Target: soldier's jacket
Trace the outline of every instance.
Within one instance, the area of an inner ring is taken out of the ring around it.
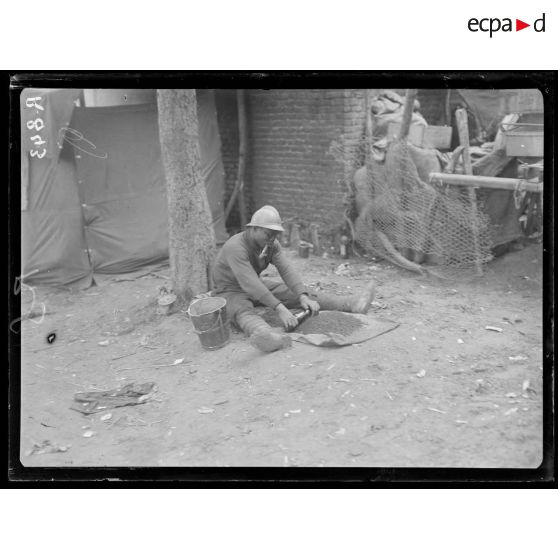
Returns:
[[[260,258],[261,249],[247,237],[246,230],[235,235],[226,241],[216,257],[213,269],[214,293],[219,294],[225,292],[244,292],[253,300],[274,309],[280,302],[263,283],[259,276],[267,268],[270,263],[276,267],[282,279],[292,292],[297,296],[306,292],[301,278],[287,259],[278,240],[274,240],[273,244],[268,247],[267,253],[264,258]]]

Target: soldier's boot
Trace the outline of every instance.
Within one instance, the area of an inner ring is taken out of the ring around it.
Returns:
[[[290,347],[292,343],[291,337],[285,333],[275,330],[259,316],[250,312],[243,312],[236,316],[236,323],[249,337],[251,345],[264,352],[271,352],[285,348]]]
[[[370,308],[376,293],[376,285],[374,281],[370,281],[365,287],[361,293],[356,295],[344,296],[333,295],[320,292],[317,296],[317,300],[321,310],[334,310],[346,312],[366,314]]]

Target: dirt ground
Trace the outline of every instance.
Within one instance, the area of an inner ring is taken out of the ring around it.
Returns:
[[[35,307],[44,302],[47,315],[22,321],[21,416],[21,462],[26,466],[207,466],[472,467],[535,468],[542,460],[542,245],[532,244],[493,260],[482,277],[471,281],[447,282],[415,275],[382,261],[311,257],[305,260],[290,252],[307,284],[340,293],[357,292],[372,277],[378,282],[378,295],[372,313],[401,323],[397,329],[362,344],[338,348],[322,348],[295,342],[290,349],[270,354],[258,353],[241,333],[233,332],[229,344],[216,351],[204,351],[186,313],[181,311],[165,316],[156,313],[156,295],[170,273],[165,266],[130,275],[106,278],[98,285],[83,291],[35,288]],[[114,389],[131,382],[156,382],[156,395],[139,405],[115,408],[87,416],[71,409],[76,392]],[[30,310],[31,293],[24,291],[24,310]],[[349,264],[347,276],[334,272],[344,262]],[[51,344],[46,340],[50,333],[57,335]],[[489,325],[502,331],[486,330]]]

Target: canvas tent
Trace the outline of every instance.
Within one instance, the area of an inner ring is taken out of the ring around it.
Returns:
[[[130,272],[168,257],[166,188],[159,143],[157,109],[156,103],[99,107],[80,107],[81,89],[32,89],[23,90],[20,98],[22,154],[21,166],[22,184],[22,277],[31,284],[90,286],[95,275]],[[198,108],[201,168],[207,191],[217,243],[227,240],[223,213],[224,175],[214,99],[211,91],[198,91]]]

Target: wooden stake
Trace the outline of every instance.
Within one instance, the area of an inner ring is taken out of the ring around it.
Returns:
[[[402,120],[397,137],[397,140],[402,140],[406,139],[409,133],[410,128],[412,119],[414,102],[417,93],[417,89],[407,89],[406,92],[404,108]]]
[[[293,249],[298,250],[298,247],[301,239],[300,236],[300,225],[296,223],[293,223],[291,227],[290,238],[290,247]]]
[[[455,92],[461,99],[473,117],[478,133],[477,137],[481,137],[483,132],[482,126],[478,112],[475,106],[470,104],[466,98],[459,89],[456,89]],[[467,109],[462,109],[465,110]]]
[[[229,199],[226,207],[224,213],[224,217],[225,221],[226,221],[233,207],[237,197],[240,190],[243,186],[243,184],[237,180],[237,181]]]
[[[469,132],[467,118],[467,113],[466,109],[456,109],[456,122],[458,130],[460,144],[463,146],[462,156],[465,174],[472,176],[473,174],[469,148]],[[477,209],[476,194],[473,188],[469,187],[467,189],[472,211],[473,219],[471,226],[472,232],[474,249],[476,257],[475,264],[478,276],[483,276],[482,266],[480,260],[480,254],[479,235],[476,218],[478,211]]]
[[[451,118],[451,106],[450,102],[451,98],[451,89],[448,89],[445,95],[445,122],[447,126],[451,126],[452,125]]]
[[[319,240],[319,236],[318,232],[319,226],[317,223],[311,223],[310,226],[311,242],[313,245],[313,252],[316,256],[321,254],[321,249]]]
[[[239,184],[238,199],[239,203],[240,223],[243,229],[247,221],[245,200],[243,187],[244,187],[245,162],[246,158],[246,140],[247,136],[246,129],[246,118],[245,97],[244,90],[240,89],[237,92],[238,115],[239,137],[239,152],[238,175],[237,180]]]
[[[237,90],[237,97],[238,124],[239,140],[239,152],[237,174],[237,179],[234,187],[224,212],[224,219],[226,221],[238,197],[240,224],[243,229],[247,221],[246,216],[246,210],[244,194],[244,180],[246,152],[246,126],[245,99],[243,90]]]
[[[370,101],[371,91],[366,89],[365,94],[365,108],[366,112],[365,123],[365,136],[364,140],[365,144],[365,158],[364,162],[366,169],[366,182],[370,192],[372,192],[372,181],[371,158],[371,151],[373,128],[371,109],[371,103]]]
[[[410,130],[412,119],[414,103],[417,92],[417,89],[407,89],[405,99],[402,119],[397,137],[396,136],[397,141],[406,141],[408,135]],[[405,253],[401,255],[406,259],[409,257],[413,257],[413,251],[406,246],[413,246],[412,242],[408,238],[408,232],[404,241],[404,246],[400,249]],[[405,230],[402,222],[403,218],[401,212],[398,218],[400,221],[400,226]]]

